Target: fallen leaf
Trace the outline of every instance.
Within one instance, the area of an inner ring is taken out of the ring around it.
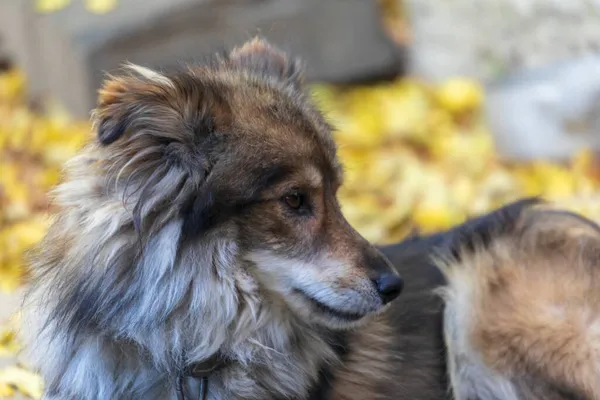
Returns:
[[[40,13],[50,13],[58,11],[68,6],[71,2],[71,0],[35,0],[35,10]]]
[[[5,327],[0,330],[0,357],[10,357],[16,355],[21,348],[21,346],[17,338],[17,335],[15,331],[12,327]]]
[[[105,14],[115,9],[118,4],[118,0],[85,0],[85,6],[87,10],[96,14]]]
[[[43,392],[43,383],[40,376],[19,366],[10,366],[0,370],[0,392],[4,391],[8,392],[7,388],[13,388],[20,393],[34,399],[41,399]]]
[[[441,106],[452,113],[458,113],[477,110],[481,105],[483,101],[483,88],[479,83],[470,79],[462,78],[453,78],[448,80],[439,86],[436,91],[436,97]]]

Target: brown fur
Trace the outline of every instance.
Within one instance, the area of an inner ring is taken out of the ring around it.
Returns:
[[[575,215],[543,206],[528,210],[515,223],[514,228],[497,236],[485,249],[464,250],[458,262],[451,262],[446,265],[452,295],[455,299],[461,296],[457,290],[468,291],[469,315],[470,323],[462,328],[471,347],[482,359],[487,366],[511,381],[522,398],[569,398],[600,399],[600,296],[598,289],[600,282],[600,228],[593,223]],[[537,394],[531,393],[532,386],[537,387]]]
[[[395,375],[394,360],[394,353],[388,350],[395,337],[394,333],[389,323],[384,317],[380,318],[362,329],[360,334],[351,335],[348,341],[349,354],[345,359],[343,365],[334,372],[335,384],[332,388],[330,398],[337,400],[371,399],[389,398],[381,392],[381,388],[388,384],[390,377]]]
[[[340,360],[331,342],[336,333],[373,319],[400,290],[400,280],[389,261],[349,225],[342,214],[335,195],[343,178],[330,128],[303,91],[297,63],[263,41],[254,40],[213,63],[166,75],[132,64],[104,83],[93,118],[98,140],[89,144],[68,164],[66,180],[56,189],[57,217],[33,260],[33,284],[27,300],[33,358],[48,383],[47,398],[173,398],[177,382],[190,366],[217,357],[229,359],[226,369],[210,377],[210,398],[247,399],[304,397],[318,381],[320,370]],[[379,281],[382,277],[392,284],[392,292],[383,294]]]
[[[32,354],[48,385],[45,399],[174,399],[179,382],[190,366],[219,356],[227,361],[208,377],[208,399],[402,399],[435,400],[447,398],[487,400],[597,398],[598,301],[595,264],[600,252],[596,226],[570,215],[533,210],[531,201],[518,202],[446,232],[378,249],[367,241],[345,220],[335,195],[343,178],[330,128],[304,91],[299,64],[263,41],[253,40],[211,64],[168,75],[132,65],[104,83],[94,117],[97,138],[67,165],[67,178],[55,192],[59,214],[33,261],[34,280],[27,302]],[[400,300],[387,305],[400,291],[399,271],[408,283]],[[388,297],[382,288],[383,277],[394,283]],[[432,264],[431,254],[439,254],[445,263]],[[446,284],[444,300],[434,293]]]

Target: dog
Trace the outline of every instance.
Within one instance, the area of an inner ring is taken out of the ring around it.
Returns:
[[[600,399],[597,277],[600,231],[594,223],[531,199],[519,201],[443,233],[408,239],[393,246],[377,247],[365,240],[344,218],[335,194],[344,180],[330,126],[305,92],[301,63],[258,37],[209,63],[167,74],[131,64],[104,82],[93,118],[96,137],[66,165],[66,177],[53,193],[58,214],[32,257],[31,280],[24,307],[28,357],[46,381],[44,399],[345,399]]]

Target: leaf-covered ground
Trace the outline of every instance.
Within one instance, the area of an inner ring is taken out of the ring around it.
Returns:
[[[338,129],[335,134],[346,169],[346,183],[339,195],[347,218],[369,239],[378,242],[397,241],[413,230],[428,232],[449,227],[472,215],[489,210],[515,198],[528,195],[542,195],[593,218],[600,218],[600,176],[597,162],[591,152],[583,152],[563,166],[542,161],[512,165],[504,162],[496,155],[492,139],[481,117],[482,89],[476,82],[457,78],[435,87],[412,79],[400,79],[395,82],[375,86],[346,88],[319,86],[313,88],[316,99]],[[61,166],[91,135],[89,121],[74,121],[58,107],[46,107],[44,111],[34,111],[24,100],[25,79],[18,70],[0,74],[0,290],[9,293],[19,288],[26,277],[23,254],[44,235],[51,210],[46,192],[59,181]],[[9,321],[0,321],[0,367],[0,399],[16,395],[40,398],[42,383],[39,377],[16,363],[15,355],[21,347],[15,332],[19,322],[16,317]]]

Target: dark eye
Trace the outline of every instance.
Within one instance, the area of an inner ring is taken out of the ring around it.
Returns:
[[[305,203],[305,200],[303,195],[299,193],[294,193],[292,194],[286,195],[283,199],[288,206],[293,209],[297,210],[301,208]]]

